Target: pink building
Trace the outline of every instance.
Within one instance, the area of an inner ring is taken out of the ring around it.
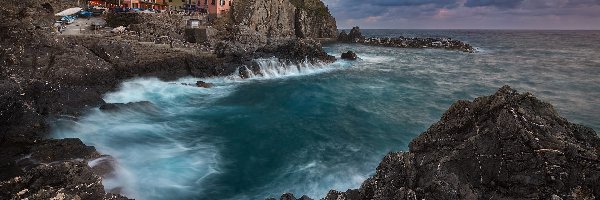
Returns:
[[[208,14],[215,15],[220,15],[225,12],[229,10],[232,5],[232,1],[234,0],[199,0],[200,9],[201,8],[203,8],[207,10]]]

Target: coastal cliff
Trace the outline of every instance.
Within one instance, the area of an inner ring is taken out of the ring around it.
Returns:
[[[101,183],[102,176],[109,175],[114,161],[77,139],[47,140],[49,128],[46,121],[50,117],[76,118],[86,109],[104,104],[102,95],[114,89],[121,81],[135,77],[152,76],[170,80],[185,76],[201,77],[230,75],[239,68],[238,55],[248,60],[255,56],[265,57],[275,55],[286,60],[299,60],[309,57],[332,62],[331,57],[324,53],[319,44],[309,40],[294,40],[257,47],[258,52],[235,51],[235,55],[225,49],[213,55],[191,49],[172,48],[114,37],[96,36],[92,37],[62,36],[52,32],[53,13],[74,5],[74,1],[7,0],[0,10],[0,15],[6,22],[0,24],[0,150],[0,199],[78,199],[127,199],[113,191],[105,191]],[[410,152],[392,153],[385,157],[375,175],[366,181],[360,189],[329,193],[326,199],[367,199],[462,198],[522,197],[535,198],[590,198],[600,196],[598,155],[600,143],[593,130],[570,123],[558,116],[551,106],[538,100],[527,94],[519,94],[509,88],[503,88],[491,97],[482,97],[472,102],[461,101],[452,106],[440,121],[411,143]],[[331,25],[335,25],[333,18],[324,14],[322,6],[314,1],[282,1],[272,2],[255,0],[248,3],[256,7],[241,15],[253,20],[239,21],[245,26],[236,30],[252,30],[268,44],[268,36],[281,38],[330,37],[334,26],[321,26],[322,20]],[[148,35],[164,33],[151,31]]]
[[[337,28],[335,19],[330,13],[327,7],[320,0],[242,0],[236,1],[231,11],[230,10],[233,23],[240,26],[245,26],[254,31],[269,38],[335,38],[337,35]]]

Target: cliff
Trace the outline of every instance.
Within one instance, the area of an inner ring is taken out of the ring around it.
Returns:
[[[337,28],[335,18],[333,18],[328,9],[320,0],[241,0],[236,1],[230,12],[232,23],[236,25],[248,27],[249,30],[254,31],[269,38],[335,38],[337,35]]]
[[[411,142],[408,152],[391,153],[384,157],[377,169],[375,175],[367,179],[360,188],[344,192],[330,191],[325,200],[399,199],[593,199],[600,196],[600,140],[594,130],[583,126],[571,123],[559,116],[551,105],[537,99],[528,93],[520,94],[506,85],[493,95],[480,97],[471,102],[467,101],[459,101],[452,105],[439,121]]]

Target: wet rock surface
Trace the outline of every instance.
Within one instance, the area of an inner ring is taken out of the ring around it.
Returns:
[[[338,42],[351,43],[356,43],[368,45],[388,47],[405,48],[427,48],[442,49],[459,51],[471,53],[475,53],[475,49],[471,45],[461,41],[450,39],[452,38],[409,38],[401,36],[397,38],[375,38],[377,37],[368,38],[364,37],[360,31],[360,27],[355,27],[348,33],[342,31],[338,36]]]
[[[352,51],[347,51],[349,52],[342,53],[341,58],[347,60],[357,60],[358,58],[357,54],[356,53]]]
[[[92,172],[87,163],[80,161],[68,161],[64,162],[56,162],[39,165],[27,171],[24,175],[15,177],[7,181],[0,182],[0,196],[4,199],[90,199],[121,200],[126,198],[117,194],[105,193],[101,181],[101,177]]]
[[[208,88],[212,88],[214,85],[212,83],[208,83],[203,81],[197,81],[196,84],[197,87]]]
[[[261,55],[270,56],[283,56],[277,50],[296,52],[285,59],[332,59],[322,51],[319,43],[291,41],[295,39],[295,8],[286,23],[274,23],[291,27],[288,35],[275,37],[262,31],[246,32],[247,27],[237,28],[237,34],[230,38],[217,38],[232,42],[233,51],[226,50],[215,54],[202,48],[195,48],[180,44],[162,45],[182,38],[184,22],[178,16],[158,15],[123,15],[126,19],[114,18],[107,20],[110,26],[127,26],[126,30],[120,34],[104,33],[95,35],[63,36],[53,31],[54,13],[77,5],[77,0],[6,0],[0,8],[0,17],[4,18],[0,26],[0,122],[0,187],[0,199],[48,199],[53,197],[71,199],[90,199],[113,198],[103,190],[97,177],[108,175],[113,162],[102,162],[93,168],[85,164],[101,157],[99,153],[75,139],[51,140],[46,139],[49,128],[47,119],[58,116],[75,119],[87,109],[102,106],[102,111],[132,110],[152,113],[154,107],[140,104],[105,104],[101,95],[118,87],[120,82],[132,78],[149,76],[171,81],[184,76],[199,77],[224,76],[233,74],[241,66],[255,67],[252,61],[257,49],[269,44]],[[310,28],[310,23],[303,24],[305,36],[319,35],[322,27]],[[271,23],[279,19],[272,18],[255,24]],[[314,20],[310,16],[304,16],[307,23]],[[85,183],[88,189],[82,189],[79,185]],[[237,50],[238,44],[247,45]],[[210,84],[199,84],[206,88]],[[59,181],[52,183],[51,178]],[[314,34],[309,31],[320,32]]]
[[[559,116],[551,105],[539,100],[528,93],[518,93],[506,85],[493,95],[480,97],[471,102],[467,101],[459,101],[453,104],[440,120],[411,142],[408,152],[391,153],[384,157],[377,169],[375,175],[367,179],[359,188],[344,192],[330,191],[325,199],[330,200],[389,199],[593,199],[600,196],[600,140],[594,130],[583,126],[571,123]]]

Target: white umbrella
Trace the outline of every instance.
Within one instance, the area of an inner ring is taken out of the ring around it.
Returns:
[[[73,7],[75,8],[70,8],[60,12],[54,15],[57,16],[66,16],[73,15],[81,11],[83,9],[79,7]]]

